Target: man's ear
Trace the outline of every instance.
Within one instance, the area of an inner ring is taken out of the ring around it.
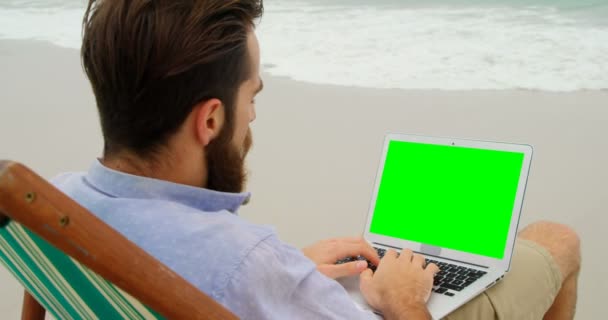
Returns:
[[[225,117],[223,103],[218,99],[214,98],[214,99],[207,100],[200,103],[195,107],[195,124],[196,136],[200,143],[206,146],[219,135],[224,124]]]

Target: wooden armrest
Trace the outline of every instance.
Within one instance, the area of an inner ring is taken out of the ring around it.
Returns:
[[[31,295],[24,289],[24,294],[22,311],[22,315],[21,320],[44,320],[46,311],[40,303]]]

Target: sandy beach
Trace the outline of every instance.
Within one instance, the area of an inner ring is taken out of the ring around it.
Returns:
[[[240,214],[251,221],[275,226],[282,239],[299,247],[326,237],[361,234],[364,226],[384,135],[389,132],[445,136],[531,144],[534,148],[533,162],[522,214],[523,225],[543,218],[571,225],[580,233],[583,246],[583,267],[580,279],[577,319],[595,319],[600,312],[608,286],[608,280],[598,276],[605,273],[603,265],[608,259],[604,249],[608,188],[608,91],[582,91],[563,93],[521,90],[484,91],[461,91],[373,89],[310,84],[263,74],[265,89],[257,101],[257,120],[253,123],[254,147],[249,158],[251,202]],[[0,158],[21,161],[48,178],[65,171],[83,171],[101,154],[102,143],[93,96],[81,68],[78,50],[60,48],[44,42],[0,40]],[[20,287],[2,267],[0,273],[0,313],[3,319],[19,319],[22,294]]]

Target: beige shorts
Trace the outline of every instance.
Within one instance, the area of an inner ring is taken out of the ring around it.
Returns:
[[[510,270],[500,282],[446,317],[445,320],[490,320],[494,319],[505,320],[509,319],[526,320],[537,320],[541,319],[553,302],[561,286],[561,273],[558,266],[546,250],[534,242],[526,240],[517,240]]]

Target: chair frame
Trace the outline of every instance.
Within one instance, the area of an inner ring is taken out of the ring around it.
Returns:
[[[0,161],[0,227],[12,220],[22,225],[80,263],[128,293],[167,319],[238,319],[235,315],[130,241],[22,164],[10,161]],[[22,312],[22,319],[44,319],[45,310],[26,290]],[[129,270],[138,270],[137,275],[133,275]]]

